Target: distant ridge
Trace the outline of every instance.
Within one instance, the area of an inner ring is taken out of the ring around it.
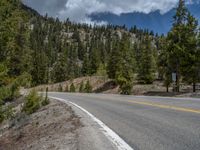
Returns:
[[[173,17],[175,13],[175,9],[172,9],[172,10],[164,14],[160,14],[160,12],[159,11],[155,11],[148,14],[136,12],[124,14],[122,14],[119,16],[109,13],[92,14],[91,16],[92,20],[101,21],[105,21],[109,23],[109,24],[120,25],[125,25],[129,28],[135,25],[139,28],[145,28],[153,31],[160,34],[164,33],[165,34],[170,30],[173,19]],[[200,1],[198,0],[197,1],[193,1],[193,2],[187,5],[188,9],[190,10],[191,14],[195,16],[199,21],[200,23]]]

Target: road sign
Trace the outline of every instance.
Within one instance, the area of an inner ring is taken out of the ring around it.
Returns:
[[[175,82],[176,82],[177,78],[176,80],[176,73],[172,73],[172,81]]]

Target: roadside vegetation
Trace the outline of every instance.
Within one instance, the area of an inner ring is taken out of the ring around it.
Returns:
[[[0,99],[3,106],[6,101],[11,101],[19,96],[19,86],[24,86],[20,84],[27,84],[26,87],[33,87],[44,84],[52,84],[71,80],[82,77],[93,76],[102,76],[110,79],[118,85],[118,93],[125,94],[133,94],[133,88],[137,83],[144,84],[151,84],[157,81],[162,82],[168,93],[173,88],[174,92],[181,92],[181,84],[193,85],[193,92],[196,92],[196,86],[200,81],[200,32],[197,20],[187,9],[183,0],[180,0],[173,18],[172,27],[167,35],[159,35],[146,29],[139,29],[135,26],[128,30],[125,26],[91,26],[84,24],[71,23],[69,19],[63,22],[56,19],[40,15],[35,11],[22,4],[20,0],[10,1],[12,0],[0,0],[0,28],[2,32],[0,32]],[[89,79],[78,85],[72,83],[66,86],[60,85],[57,90],[61,92],[84,92],[88,93],[96,91]],[[172,74],[175,75],[176,80],[172,81]],[[30,82],[27,82],[22,76],[26,76]]]
[[[37,111],[41,106],[45,106],[49,104],[49,100],[48,97],[45,97],[45,99],[42,95],[38,95],[37,91],[33,90],[25,97],[25,101],[23,106],[22,111],[28,114],[31,114]]]
[[[14,112],[12,104],[15,103],[16,100],[21,97],[20,92],[20,87],[30,87],[31,80],[31,76],[29,74],[25,73],[19,76],[14,78],[14,77],[9,76],[9,71],[5,64],[0,64],[0,123],[1,123],[5,120],[11,119],[15,117],[15,112]],[[37,92],[34,90],[33,89],[24,99],[24,104],[22,110],[28,114],[32,114],[42,106],[48,105],[49,103],[47,96],[47,94],[45,98],[41,97],[43,96],[38,96]]]
[[[85,80],[87,81],[81,81],[81,83],[77,84],[76,85],[73,81],[69,81],[73,83],[69,84],[69,83],[65,85],[61,83],[59,83],[57,90],[55,85],[55,89],[53,89],[53,91],[64,92],[69,92],[73,93],[77,92],[82,93],[91,93],[93,92],[93,88],[92,85],[91,85],[89,80]],[[39,90],[43,90],[44,89],[40,89],[36,88]],[[46,86],[48,86],[47,84]]]
[[[11,118],[13,113],[12,111],[12,107],[10,105],[6,105],[7,102],[11,102],[12,101],[19,96],[18,87],[19,78],[14,80],[8,77],[8,71],[7,67],[3,64],[0,64],[0,123],[7,119]]]
[[[90,84],[89,79],[85,85],[83,92],[90,93],[92,92],[92,86]]]
[[[75,91],[76,93],[76,88],[73,83],[70,85],[70,92],[74,93]]]

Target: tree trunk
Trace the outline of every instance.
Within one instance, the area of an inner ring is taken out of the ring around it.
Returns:
[[[166,88],[167,94],[169,91],[169,85],[167,85]]]
[[[193,91],[195,94],[196,90],[196,83],[193,83]]]
[[[176,83],[176,92],[180,92],[180,85],[179,76],[177,72]]]

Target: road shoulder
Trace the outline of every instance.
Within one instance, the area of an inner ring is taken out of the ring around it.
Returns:
[[[101,128],[96,122],[92,120],[90,116],[89,116],[84,112],[72,104],[65,102],[71,107],[75,113],[80,119],[80,120],[83,125],[83,127],[78,130],[78,142],[79,140],[78,146],[80,150],[109,150],[117,150],[116,146],[108,140],[106,136],[102,133],[102,129]]]
[[[69,106],[58,101],[52,100],[50,104],[40,109],[36,112],[30,115],[23,114],[19,111],[16,117],[9,121],[6,121],[0,124],[0,149],[7,150],[28,150],[26,149],[33,150],[53,150],[57,149],[62,150],[77,150],[79,146],[78,147],[79,140],[78,135],[79,137],[79,131],[82,127],[79,116],[76,116],[72,108]],[[16,110],[19,110],[22,103],[20,102],[15,106]]]

